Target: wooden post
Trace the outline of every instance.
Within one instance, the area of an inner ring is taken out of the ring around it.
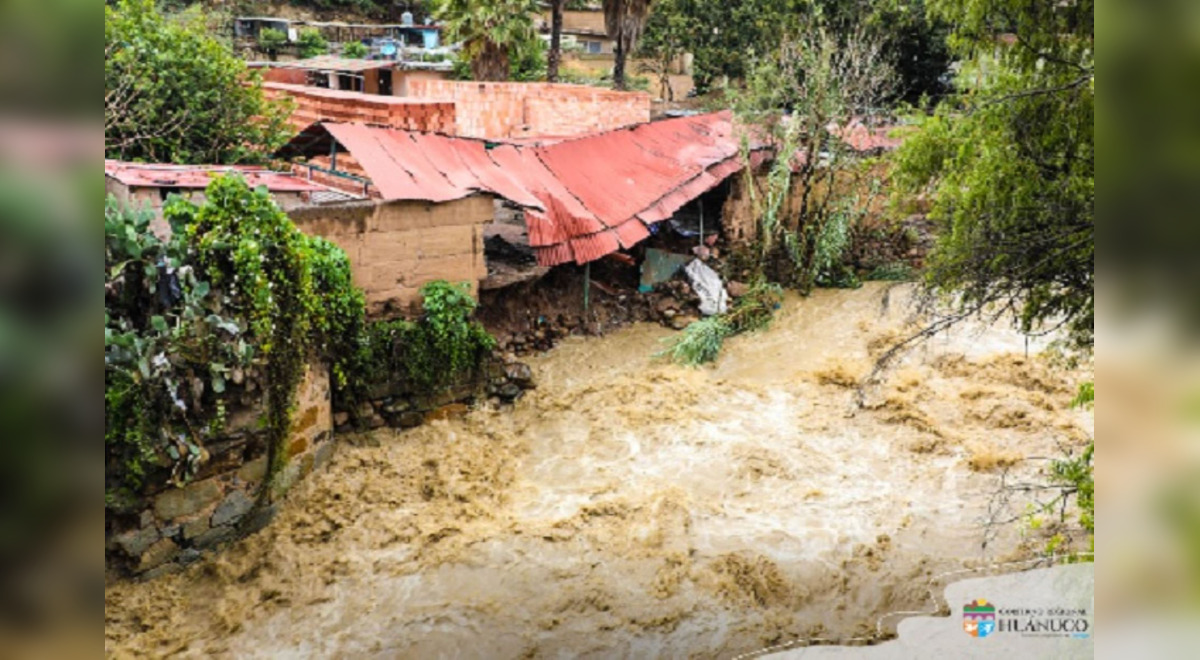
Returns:
[[[585,316],[590,313],[590,267],[591,263],[590,261],[585,264],[583,293]]]

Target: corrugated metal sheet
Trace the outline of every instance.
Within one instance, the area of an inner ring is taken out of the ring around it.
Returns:
[[[647,225],[669,218],[680,207],[742,168],[740,145],[728,112],[664,120],[579,138],[543,143],[500,143],[356,124],[323,123],[307,130],[283,150],[283,154],[325,155],[313,149],[329,148],[319,137],[322,129],[355,158],[385,199],[411,199],[437,202],[460,198],[480,191],[495,194],[524,207],[530,242],[542,266],[569,262],[586,263],[649,237]],[[756,144],[752,162],[760,162],[766,145]]]
[[[243,166],[186,165],[135,163],[105,160],[105,175],[129,187],[179,188],[198,189],[204,188],[217,176],[228,173],[239,173],[253,189],[264,185],[270,192],[304,192],[327,191],[326,187],[311,182],[287,172],[278,172],[259,167]]]
[[[388,60],[374,60],[345,58],[329,55],[322,55],[299,60],[284,62],[272,62],[268,65],[274,68],[290,68],[320,71],[358,72],[375,69],[392,68],[396,63]]]

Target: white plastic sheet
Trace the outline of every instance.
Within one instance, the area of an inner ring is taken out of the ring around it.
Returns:
[[[729,296],[718,273],[698,259],[694,259],[684,267],[684,271],[693,289],[700,298],[699,310],[703,315],[708,316],[725,313],[728,308]]]

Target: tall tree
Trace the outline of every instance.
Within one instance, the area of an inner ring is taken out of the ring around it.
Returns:
[[[940,105],[935,115],[925,120],[919,133],[907,140],[898,155],[898,180],[909,191],[927,193],[932,199],[931,216],[941,224],[941,233],[927,271],[929,289],[955,302],[961,313],[1015,311],[1022,331],[1065,324],[1075,348],[1089,351],[1093,345],[1094,279],[1094,3],[1089,0],[929,0],[930,13],[953,26],[952,44],[965,62],[957,85],[964,92]]]
[[[757,61],[747,76],[745,88],[733,95],[738,118],[772,140],[777,154],[761,187],[750,167],[743,173],[755,215],[759,218],[758,265],[763,276],[807,293],[816,285],[843,285],[855,281],[840,262],[853,226],[866,212],[875,183],[868,156],[852,146],[848,130],[862,120],[871,123],[871,115],[894,86],[894,73],[881,56],[880,40],[861,29],[838,38],[816,21],[796,27],[795,33],[785,37],[777,51]]]
[[[652,0],[604,0],[603,5],[607,35],[614,40],[615,59],[613,73],[613,84],[615,89],[626,90],[626,61],[629,54],[633,52],[646,25]]]
[[[824,25],[830,35],[842,42],[866,36],[880,44],[880,54],[897,75],[897,84],[890,94],[916,104],[925,95],[938,100],[946,91],[945,79],[950,60],[945,42],[946,26],[939,20],[927,16],[923,0],[741,0],[735,3],[724,0],[658,0],[648,21],[643,39],[643,49],[651,58],[663,55],[665,47],[678,47],[694,55],[694,77],[698,89],[705,92],[724,78],[739,82],[747,76],[755,61],[773,58],[785,35],[797,34],[805,24],[817,21]]]
[[[536,39],[533,17],[537,9],[537,0],[440,0],[436,8],[436,17],[445,25],[449,41],[462,42],[462,55],[469,61],[473,79],[483,81],[501,81],[509,79],[511,70],[510,46]]]
[[[563,25],[563,12],[567,0],[551,0],[551,37],[547,63],[547,80],[551,82],[558,82],[559,68],[561,60],[561,37]]]
[[[108,158],[185,163],[233,163],[263,160],[291,136],[286,121],[288,108],[265,101],[260,80],[240,59],[209,35],[199,12],[166,18],[156,9],[152,0],[123,0],[105,6],[105,151]]]

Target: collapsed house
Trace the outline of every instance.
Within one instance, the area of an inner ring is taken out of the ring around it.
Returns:
[[[494,141],[446,136],[357,123],[319,122],[304,130],[279,152],[279,156],[305,159],[295,167],[328,184],[353,186],[378,199],[445,202],[482,192],[494,195],[520,210],[527,230],[528,243],[541,267],[567,263],[584,264],[639,243],[650,236],[656,224],[669,219],[684,206],[744,167],[741,145],[728,112],[652,122],[577,138]],[[767,158],[767,144],[750,145],[752,166]]]

